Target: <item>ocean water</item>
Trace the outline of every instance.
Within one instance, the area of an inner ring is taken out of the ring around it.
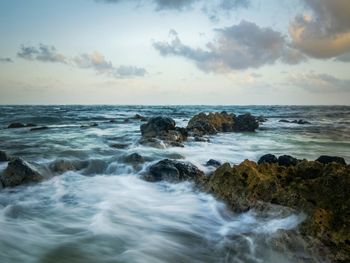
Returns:
[[[205,172],[210,173],[213,169],[204,165],[210,158],[235,164],[247,159],[256,160],[265,153],[289,154],[299,158],[314,159],[324,154],[341,156],[350,163],[350,107],[339,106],[152,106],[0,106],[0,149],[31,162],[39,164],[42,170],[50,179],[38,184],[0,190],[0,262],[153,262],[293,262],[287,257],[288,251],[273,246],[282,230],[297,230],[305,215],[276,207],[267,212],[252,211],[241,214],[232,214],[224,204],[210,195],[193,189],[190,183],[171,184],[167,183],[149,183],[140,179],[140,175],[152,164],[164,158],[174,158],[192,162]],[[184,147],[155,148],[139,145],[141,120],[124,121],[138,113],[146,117],[165,115],[174,118],[178,126],[186,126],[189,119],[198,112],[224,111],[239,114],[249,112],[255,115],[263,115],[269,119],[254,133],[229,133],[210,136],[210,142],[197,142],[189,140]],[[68,171],[57,176],[50,169],[53,163],[64,160],[82,168],[77,171]],[[13,122],[34,123],[50,128],[42,131],[29,131],[29,128],[7,129],[8,124]],[[133,153],[138,153],[145,157],[145,164],[134,165],[125,162],[124,157]],[[304,119],[310,122],[310,126],[277,122],[281,119]],[[126,149],[113,149],[112,144],[126,144]],[[80,127],[97,122],[97,127]],[[3,162],[0,166],[0,173],[7,165]]]

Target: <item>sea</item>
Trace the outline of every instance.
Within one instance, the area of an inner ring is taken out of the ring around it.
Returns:
[[[208,175],[216,169],[205,165],[210,158],[225,163],[238,164],[246,159],[256,161],[263,155],[269,153],[277,155],[287,154],[302,159],[314,160],[321,155],[342,156],[348,164],[350,160],[350,106],[126,106],[104,105],[63,105],[41,106],[2,105],[0,109],[0,149],[13,156],[18,156],[41,168],[47,179],[40,183],[0,189],[0,263],[64,263],[113,263],[117,262],[148,263],[245,262],[293,263],[287,255],[289,251],[273,245],[283,230],[297,230],[305,215],[293,211],[289,212],[277,207],[267,213],[253,210],[242,213],[232,213],[224,203],[208,193],[202,192],[189,183],[146,182],[142,178],[149,166],[165,158],[191,162]],[[137,114],[147,117],[166,116],[173,118],[179,127],[185,127],[190,119],[197,113],[222,111],[238,114],[249,113],[268,118],[256,132],[225,133],[209,136],[208,142],[199,142],[191,139],[184,143],[184,147],[169,147],[162,145],[156,148],[139,144],[141,120],[132,118]],[[33,123],[49,128],[32,132],[29,128],[7,129],[8,124],[16,122]],[[52,166],[62,160],[80,169],[54,173]],[[142,155],[145,161],[138,164],[127,162],[125,157],[134,153]],[[303,119],[311,123],[306,125],[278,122],[282,119],[291,120]],[[0,173],[7,167],[7,162],[0,164]]]

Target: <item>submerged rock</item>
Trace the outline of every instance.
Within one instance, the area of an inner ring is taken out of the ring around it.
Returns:
[[[63,159],[59,160],[56,160],[49,165],[49,168],[52,172],[57,173],[64,173],[70,171],[75,171],[83,169],[86,165],[87,164],[82,161],[78,160],[68,160]]]
[[[1,173],[0,179],[4,187],[12,187],[17,186],[23,184],[34,182],[38,182],[44,179],[44,177],[31,165],[23,160],[23,159],[16,157],[11,160],[8,164],[8,166],[2,174]]]
[[[133,153],[129,155],[128,155],[123,158],[124,162],[134,164],[141,163],[145,162],[145,161],[144,157],[137,153]]]
[[[0,149],[0,162],[6,162],[10,160],[10,158],[6,152],[5,151],[1,151]]]
[[[129,145],[128,144],[114,143],[116,144],[111,144],[110,147],[118,149],[124,149],[128,148]]]
[[[285,119],[281,119],[280,121],[279,119],[279,122],[284,123],[290,123],[303,125],[306,124],[311,124],[311,123],[307,121],[302,119],[290,121]]]
[[[21,123],[17,122],[19,123],[11,123],[8,127],[9,129],[14,128],[23,128],[27,126],[25,124]]]
[[[335,156],[328,156],[322,155],[324,156],[320,156],[317,160],[316,158],[316,161],[324,164],[334,163],[332,162],[337,163],[345,165],[346,163],[344,158]]]
[[[39,127],[31,128],[30,131],[35,131],[46,130],[50,128],[46,126],[41,126],[43,127]]]
[[[288,166],[281,165],[272,157],[273,163],[265,162],[257,163],[247,160],[238,165],[231,166],[227,163],[219,167],[205,183],[207,189],[226,202],[234,211],[241,212],[256,207],[262,202],[286,206],[306,214],[306,218],[300,227],[300,232],[305,236],[318,240],[331,251],[331,258],[336,262],[350,262],[350,201],[350,167],[343,164],[335,163],[323,164],[317,161],[299,161],[294,165],[295,159],[283,157],[283,159],[288,160]]]
[[[177,161],[166,159],[164,159],[153,165],[149,168],[149,173],[143,177],[144,179],[151,182],[165,181],[174,182],[179,182],[187,180],[194,181],[199,181],[205,174],[201,171],[194,165],[190,163]]]

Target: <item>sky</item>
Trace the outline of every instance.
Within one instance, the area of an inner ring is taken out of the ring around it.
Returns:
[[[224,105],[350,105],[350,0],[102,0],[0,0],[0,104],[122,104],[165,105],[169,104]]]

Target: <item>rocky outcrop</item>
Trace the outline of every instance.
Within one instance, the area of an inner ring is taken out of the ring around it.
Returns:
[[[28,183],[34,182],[38,182],[44,179],[44,177],[30,164],[24,161],[23,159],[17,157],[15,158],[14,158],[9,162],[7,167],[3,173],[1,174],[0,179],[4,187],[12,187]]]
[[[150,167],[148,172],[143,178],[148,181],[153,182],[164,181],[173,182],[178,183],[176,182],[186,181],[186,180],[199,182],[204,176],[204,173],[201,171],[194,165],[190,163],[171,160],[169,159],[164,159],[151,166]]]
[[[183,128],[176,127],[175,121],[171,118],[162,116],[157,116],[159,117],[154,117],[149,119],[147,123],[141,125],[140,128],[143,139],[139,142],[145,145],[146,143],[157,141],[153,139],[158,139],[163,141],[167,144],[173,146],[182,146],[180,143],[187,140],[187,130]]]
[[[6,152],[5,151],[1,151],[0,149],[0,162],[6,162],[10,160],[10,158]]]
[[[328,156],[325,155],[321,156],[317,159],[315,160],[318,162],[325,164],[334,163],[332,162],[337,163],[345,165],[346,163],[344,159],[345,158],[334,156]]]
[[[270,164],[274,163],[278,163],[279,165],[284,166],[296,165],[299,161],[299,160],[289,155],[284,155],[278,157],[278,159],[275,155],[271,154],[265,154],[267,155],[263,155],[258,161],[258,164],[268,163]]]
[[[275,204],[289,207],[306,214],[306,218],[299,228],[304,237],[311,237],[327,247],[331,253],[331,259],[336,262],[350,262],[350,254],[350,166],[333,162],[328,164],[324,164],[317,161],[297,161],[295,165],[295,160],[284,156],[281,162],[289,165],[281,165],[272,157],[273,162],[260,162],[260,164],[247,160],[238,165],[222,164],[205,183],[206,189],[224,201],[235,211],[239,212],[248,210],[262,204],[260,202]]]
[[[259,127],[259,123],[258,119],[250,114],[246,114],[237,116],[233,114],[229,114],[226,112],[219,112],[206,114],[204,113],[200,113],[191,118],[186,128],[191,132],[193,136],[197,136],[210,135],[215,134],[219,132],[241,132],[248,131],[253,132]]]

